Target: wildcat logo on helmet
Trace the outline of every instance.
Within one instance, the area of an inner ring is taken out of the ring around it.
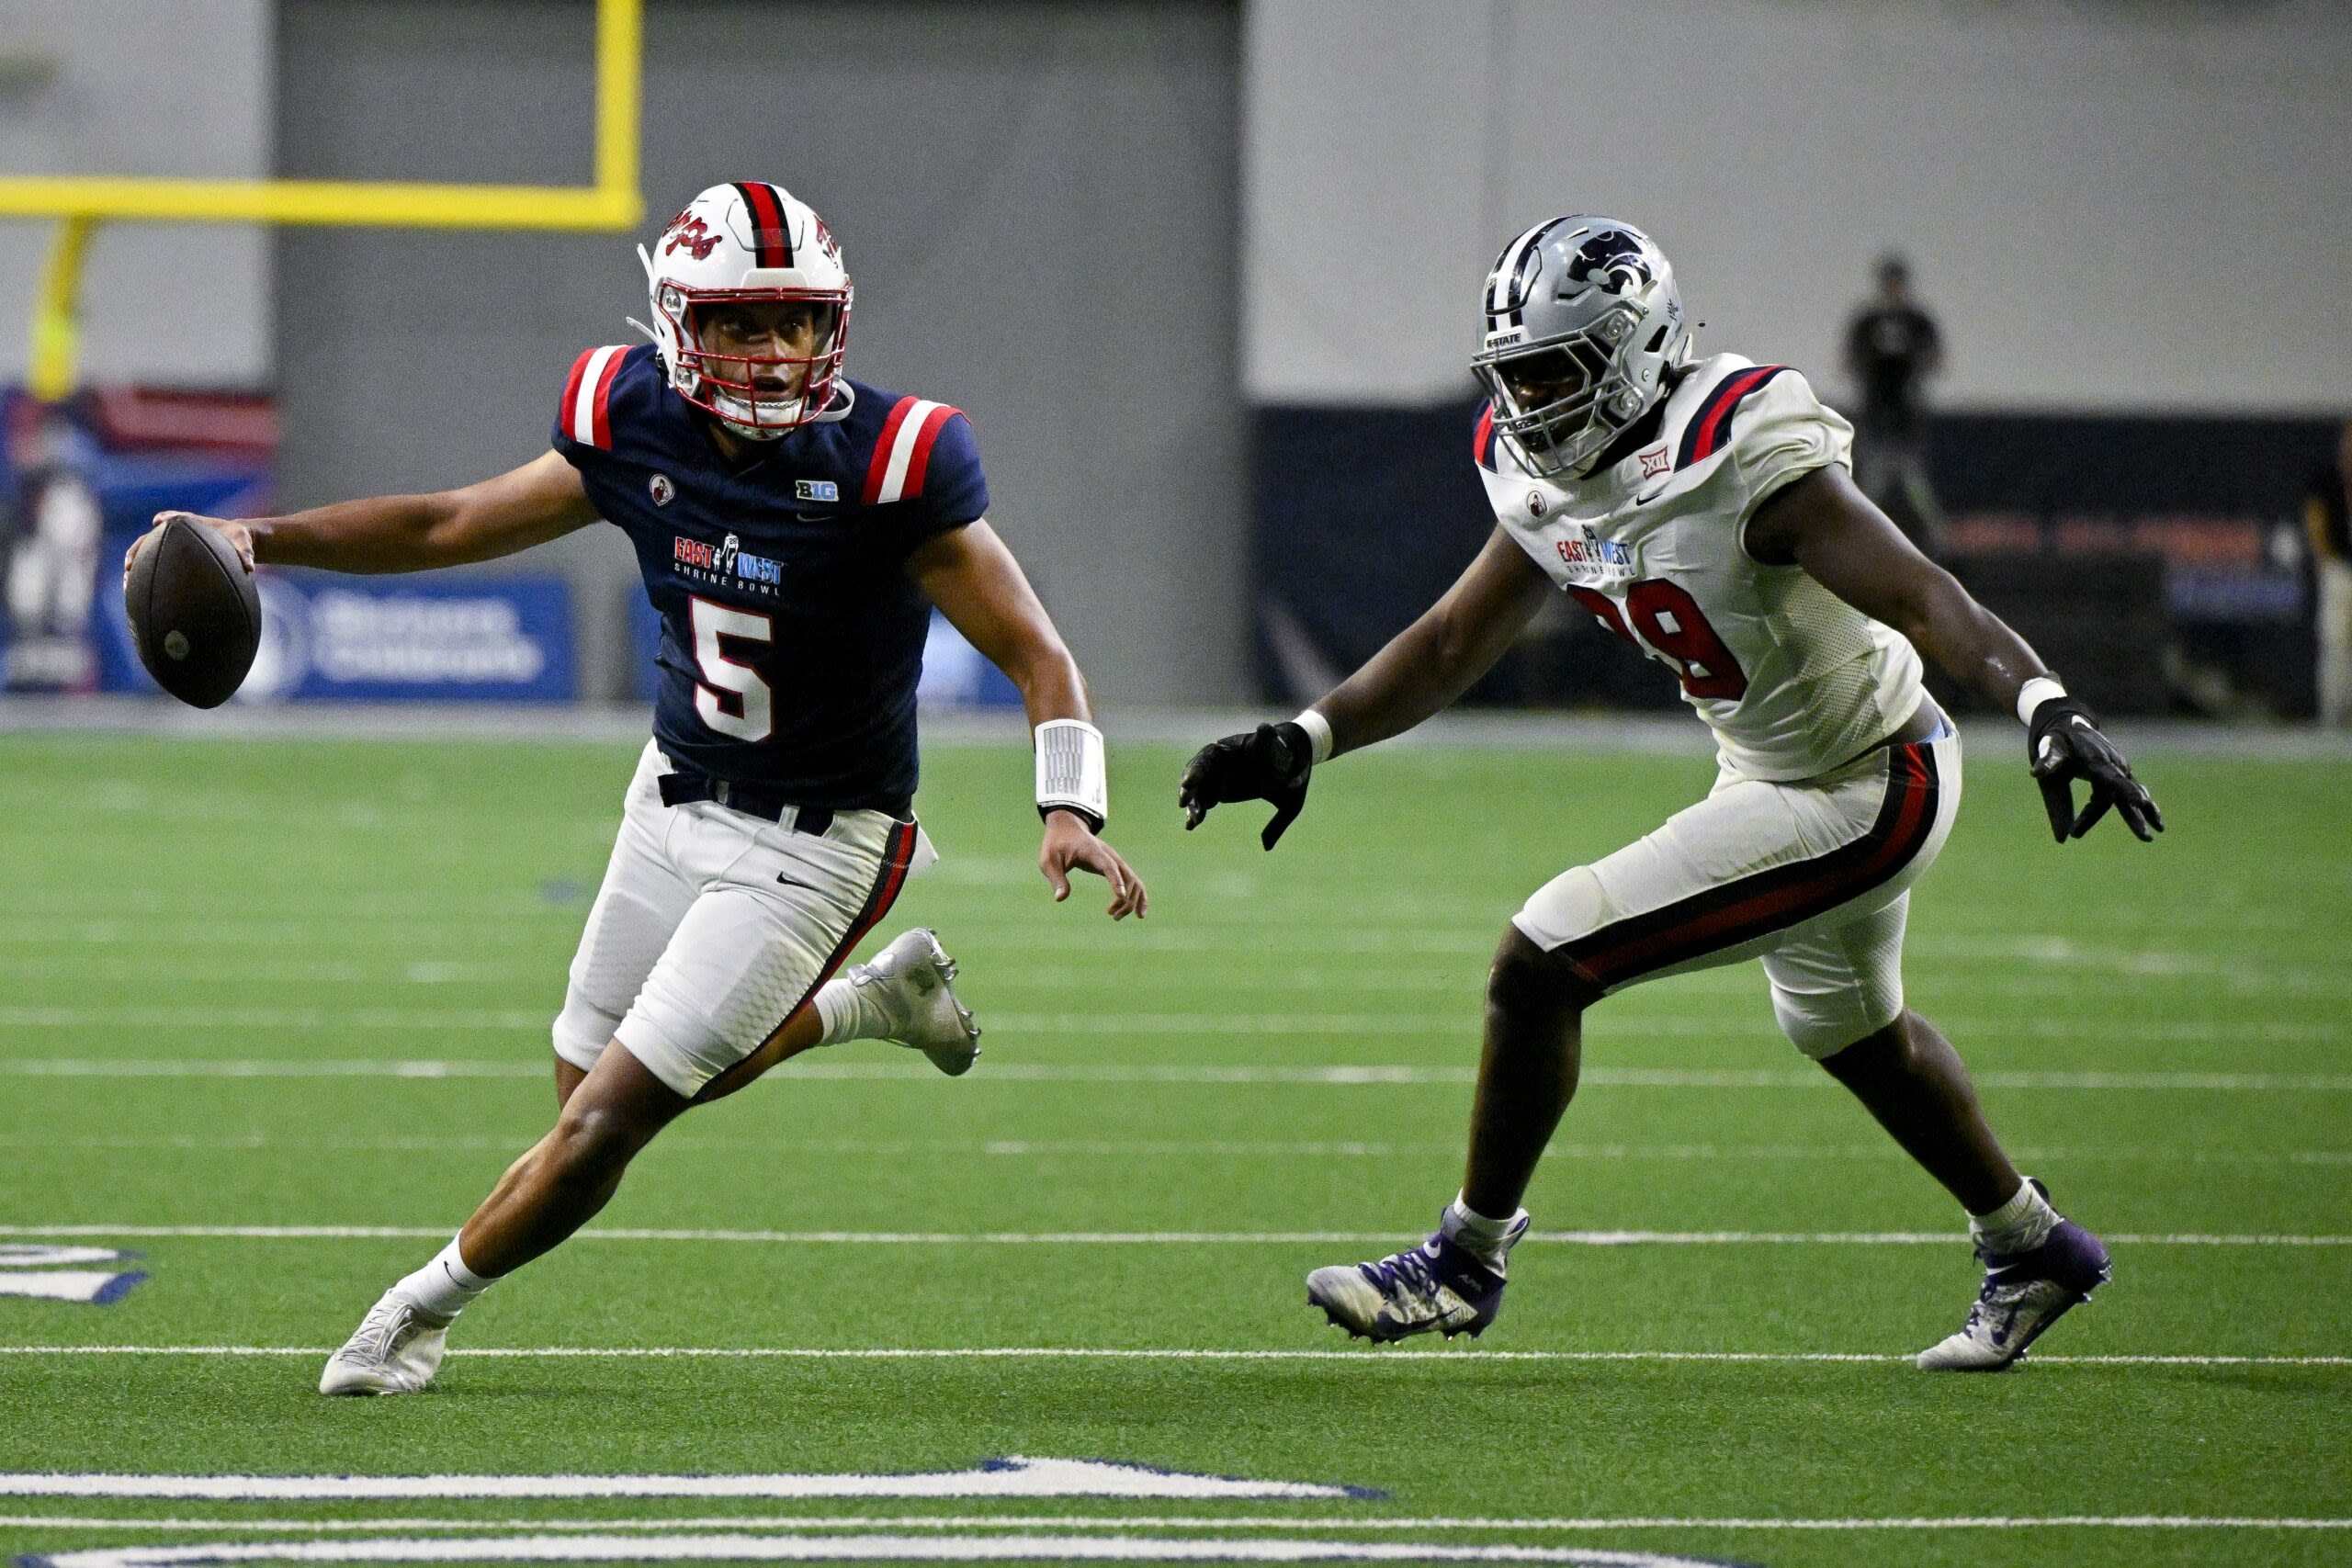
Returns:
[[[1567,277],[1570,282],[1589,284],[1612,295],[1627,295],[1652,283],[1655,276],[1638,240],[1621,229],[1598,232],[1585,242],[1568,265]]]

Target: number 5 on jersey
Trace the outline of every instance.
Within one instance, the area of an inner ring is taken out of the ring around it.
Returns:
[[[774,732],[772,689],[752,666],[727,658],[722,638],[765,644],[773,642],[773,622],[771,616],[726,607],[695,596],[689,601],[695,660],[700,674],[695,695],[696,711],[704,724],[714,732],[744,741],[763,741]]]

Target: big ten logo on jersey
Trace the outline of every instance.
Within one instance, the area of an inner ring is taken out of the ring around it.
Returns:
[[[1631,553],[1622,542],[1602,537],[1591,524],[1573,524],[1555,541],[1557,553],[1574,578],[1585,581],[1623,581],[1633,577],[1634,566]]]
[[[739,588],[774,597],[782,580],[782,562],[741,550],[739,536],[730,533],[718,544],[673,535],[673,563],[680,579],[709,585]]]

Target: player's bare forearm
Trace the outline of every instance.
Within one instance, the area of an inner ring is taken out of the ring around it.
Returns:
[[[920,545],[908,560],[908,572],[953,626],[1012,680],[1020,692],[1032,729],[1052,719],[1091,720],[1091,702],[1082,673],[1011,551],[984,519],[949,530]],[[1147,912],[1145,883],[1077,811],[1059,807],[1046,812],[1038,863],[1057,902],[1069,896],[1069,872],[1081,868],[1103,876],[1112,890],[1106,911],[1115,919]]]
[[[574,469],[552,451],[523,468],[459,490],[417,495],[381,497],[337,503],[280,517],[247,522],[254,558],[263,563],[312,567],[355,574],[400,573],[478,562],[517,552],[582,526],[597,515]]]
[[[1858,490],[1842,467],[1817,468],[1776,492],[1750,520],[1743,539],[1749,555],[1768,564],[1800,566],[1838,597],[1905,636],[1925,658],[2002,711],[2014,710],[2023,683],[2050,672],[2033,649],[2006,623],[1973,599],[1953,576],[1920,553],[1881,510]]]
[[[1554,590],[1541,570],[1498,527],[1471,565],[1438,602],[1349,677],[1313,705],[1332,726],[1332,755],[1367,746],[1407,731],[1449,706],[1496,663]]]

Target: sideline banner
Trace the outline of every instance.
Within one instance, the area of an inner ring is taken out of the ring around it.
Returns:
[[[578,695],[574,629],[568,584],[560,578],[435,574],[391,581],[264,570],[259,580],[265,631],[255,663],[236,701],[571,701]],[[131,646],[119,594],[104,595],[101,682],[109,690],[153,691]]]

